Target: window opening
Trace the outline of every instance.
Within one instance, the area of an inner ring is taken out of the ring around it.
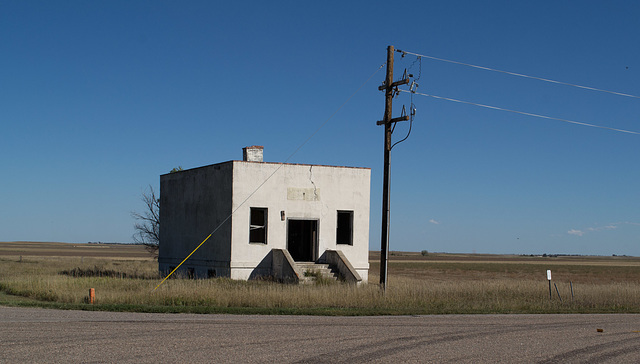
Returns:
[[[353,211],[337,211],[337,219],[336,240],[336,244],[353,245]]]
[[[251,207],[250,210],[250,223],[249,242],[254,243],[267,244],[267,208],[255,208]]]

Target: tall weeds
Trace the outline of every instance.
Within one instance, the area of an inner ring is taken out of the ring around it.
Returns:
[[[10,294],[31,298],[39,301],[81,304],[85,302],[89,287],[96,289],[96,305],[123,305],[160,306],[180,308],[196,307],[286,309],[328,309],[335,313],[346,312],[350,314],[404,314],[471,313],[602,312],[640,312],[640,270],[623,272],[628,281],[621,281],[605,275],[601,281],[594,280],[592,274],[586,274],[590,280],[574,285],[574,296],[572,300],[568,282],[558,282],[562,303],[554,291],[550,300],[546,279],[532,279],[512,266],[507,273],[491,265],[485,271],[480,263],[472,270],[451,274],[451,280],[444,279],[442,266],[435,268],[427,264],[410,266],[392,265],[389,272],[390,281],[384,294],[376,284],[357,286],[341,283],[314,285],[288,285],[265,281],[236,281],[224,278],[200,280],[170,279],[154,290],[160,280],[155,261],[102,259],[56,258],[37,258],[19,259],[0,258],[0,290]],[[374,284],[378,279],[372,266],[370,280]]]

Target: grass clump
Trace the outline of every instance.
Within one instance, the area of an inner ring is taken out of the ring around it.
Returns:
[[[92,268],[86,268],[76,267],[72,269],[68,270],[63,270],[58,273],[65,275],[77,278],[82,277],[103,277],[116,278],[147,279],[157,279],[159,275],[155,274],[141,274],[137,272],[133,273],[129,273],[112,269],[107,269],[103,267],[95,266]]]

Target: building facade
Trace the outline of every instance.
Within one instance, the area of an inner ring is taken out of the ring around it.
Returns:
[[[273,250],[281,250],[296,262],[324,262],[328,252],[338,251],[365,283],[368,277],[370,168],[363,168],[262,162],[262,147],[244,148],[243,161],[231,161],[162,175],[160,193],[160,228],[159,267],[162,272],[171,271],[213,232],[207,240],[180,268],[183,274],[199,277],[225,276],[234,279],[248,279],[273,275]]]

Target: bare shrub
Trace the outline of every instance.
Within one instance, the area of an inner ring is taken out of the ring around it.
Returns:
[[[160,217],[159,213],[160,209],[160,202],[154,191],[153,187],[149,184],[149,191],[143,191],[141,198],[145,205],[144,212],[140,213],[136,212],[131,213],[132,217],[137,221],[134,225],[135,232],[133,236],[134,243],[143,244],[147,249],[151,253],[157,258],[157,254],[160,239],[159,234]]]

